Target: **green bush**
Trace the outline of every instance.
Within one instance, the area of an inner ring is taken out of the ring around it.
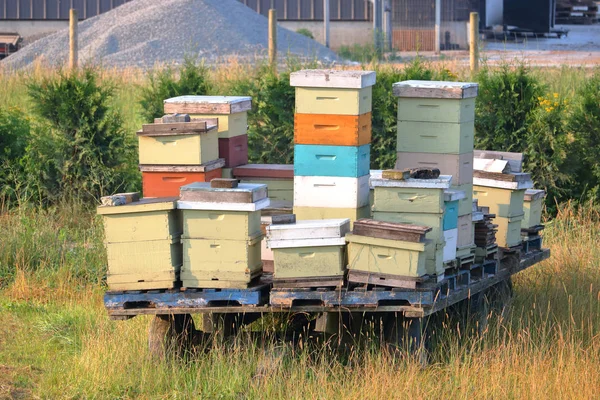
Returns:
[[[303,35],[311,39],[314,39],[314,37],[312,33],[309,29],[305,28],[301,28],[297,30],[296,29],[296,33]]]
[[[350,46],[341,46],[337,52],[338,56],[346,60],[358,62],[366,64],[367,63],[375,62],[381,60],[383,55],[381,51],[375,48],[374,44],[366,45],[362,45],[357,44]]]
[[[30,132],[31,128],[29,120],[20,109],[12,108],[5,110],[0,108],[0,199],[10,204],[18,199],[26,179],[22,162],[24,157],[30,137]]]
[[[185,95],[206,95],[209,91],[210,87],[207,78],[208,71],[202,62],[198,62],[196,59],[187,57],[180,68],[176,69],[170,66],[163,69],[154,70],[150,70],[148,74],[148,82],[146,86],[142,87],[140,103],[142,111],[143,120],[151,124],[155,119],[164,116],[163,100],[173,97]]]
[[[133,137],[124,130],[121,115],[109,106],[113,95],[113,88],[109,83],[99,84],[96,70],[87,69],[75,74],[60,73],[56,76],[29,83],[28,90],[35,112],[40,120],[27,151],[26,160],[26,167],[31,179],[35,179],[41,200],[55,202],[65,197],[84,200],[93,200],[105,194],[123,190],[130,190],[137,184],[136,157]]]

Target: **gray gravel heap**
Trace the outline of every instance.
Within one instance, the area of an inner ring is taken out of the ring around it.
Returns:
[[[79,23],[79,58],[81,63],[100,64],[107,67],[151,67],[158,63],[181,62],[186,55],[197,55],[212,63],[231,56],[237,56],[243,59],[266,56],[268,45],[268,20],[236,0],[135,0],[106,13]],[[68,28],[32,43],[0,63],[14,69],[26,67],[39,58],[45,63],[54,66],[65,65],[68,57]],[[289,53],[303,58],[336,61],[335,53],[313,40],[278,26],[278,52],[281,57]]]

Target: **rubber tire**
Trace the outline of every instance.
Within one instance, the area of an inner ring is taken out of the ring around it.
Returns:
[[[191,315],[187,314],[178,314],[176,315],[156,315],[152,320],[149,326],[148,333],[148,344],[149,352],[153,358],[160,359],[165,359],[171,356],[182,356],[192,343],[195,332],[195,327]]]

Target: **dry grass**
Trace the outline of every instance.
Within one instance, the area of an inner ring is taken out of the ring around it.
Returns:
[[[13,282],[0,293],[0,365],[3,372],[0,382],[0,396],[22,395],[52,398],[179,398],[183,397],[222,398],[395,398],[401,395],[417,398],[596,398],[600,383],[600,306],[598,289],[600,285],[600,254],[595,242],[600,232],[600,216],[592,211],[578,212],[567,206],[548,226],[545,239],[554,254],[550,260],[518,275],[515,280],[516,295],[512,311],[506,320],[494,325],[480,338],[465,334],[452,324],[445,324],[442,340],[432,354],[432,364],[425,368],[409,360],[398,358],[376,348],[357,348],[341,356],[326,346],[293,346],[267,340],[263,346],[243,333],[231,344],[216,343],[211,351],[180,360],[157,362],[151,359],[146,348],[147,316],[124,322],[109,321],[102,306],[103,287],[81,282],[72,266],[56,266],[48,272],[24,264]],[[56,223],[67,223],[61,216],[43,216],[49,219],[48,230]],[[59,239],[45,238],[45,245],[55,247],[62,245]],[[85,222],[81,237],[95,226]],[[24,216],[11,213],[9,224]]]

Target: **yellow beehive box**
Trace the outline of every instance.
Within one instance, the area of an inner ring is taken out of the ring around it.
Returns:
[[[281,248],[273,249],[274,261],[274,279],[296,279],[322,277],[343,276],[345,271],[345,246],[319,246],[307,247]]]
[[[339,115],[359,115],[368,113],[372,111],[372,86],[359,89],[329,88],[319,88],[297,87],[295,101],[297,114],[316,114]]]
[[[156,272],[147,272],[142,275],[138,274],[108,275],[106,280],[110,291],[146,290],[167,289],[174,288],[179,278],[178,279],[179,270],[170,270],[172,271]]]
[[[242,241],[250,239],[261,233],[261,211],[252,211],[248,212],[242,211],[202,210],[185,209],[187,210],[181,210],[183,217],[183,239],[211,239],[238,240]]]
[[[193,114],[189,116],[193,119],[199,119],[214,118],[218,119],[218,138],[230,138],[247,134],[248,120],[247,112],[240,112],[238,113],[225,115],[221,114]]]
[[[544,190],[528,190],[525,192],[524,203],[524,218],[521,224],[521,227],[527,229],[541,224],[541,222],[545,192]]]
[[[498,246],[503,247],[512,247],[517,246],[521,244],[521,222],[523,219],[523,213],[522,215],[509,218],[499,217],[494,218],[494,224],[498,225],[496,236]]]
[[[375,274],[383,274],[410,277],[419,277],[427,275],[425,249],[429,242],[424,242],[418,243],[368,237],[349,234],[345,236],[348,243],[348,269]]]
[[[509,218],[523,214],[525,189],[509,189],[480,186],[475,185],[473,189],[474,198],[478,200],[478,205],[488,207],[491,214],[496,214],[497,217]]]
[[[180,212],[176,208],[176,198],[158,198],[154,199],[146,199],[120,206],[106,206],[97,208],[97,213],[103,216],[103,221],[105,233],[105,243],[134,242],[164,240],[169,240],[180,237],[183,231],[183,225]]]
[[[200,165],[219,159],[218,136],[216,120],[207,120],[207,122],[195,122],[185,123],[144,125],[143,130],[137,132],[139,144],[139,158],[140,164],[149,165]]]
[[[472,219],[472,215],[470,212],[469,214],[463,215],[458,218],[457,248],[462,248],[474,245],[474,227]]]
[[[445,243],[443,244],[428,243],[425,251],[426,257],[425,268],[428,275],[443,276],[445,271],[444,266],[444,251]],[[433,254],[433,256],[430,255]]]

